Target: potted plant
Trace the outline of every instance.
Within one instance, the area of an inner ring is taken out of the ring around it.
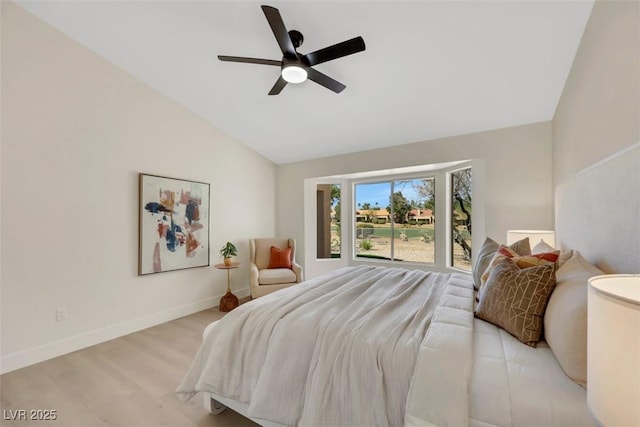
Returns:
[[[221,255],[224,259],[224,264],[228,266],[232,264],[232,257],[237,255],[237,248],[230,242],[228,242],[221,248],[220,253]]]

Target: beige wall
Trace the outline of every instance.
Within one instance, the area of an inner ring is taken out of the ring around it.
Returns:
[[[481,243],[486,235],[502,241],[506,238],[506,230],[514,228],[548,228],[553,226],[551,168],[551,122],[533,124],[422,142],[350,154],[282,165],[277,168],[276,188],[276,230],[279,235],[296,237],[301,254],[308,249],[305,245],[305,226],[302,208],[305,204],[304,179],[332,176],[357,172],[372,171],[465,160],[475,160],[481,167],[473,170],[483,176],[474,175],[474,180],[482,178],[484,185],[484,206],[480,206],[481,200],[474,204],[474,216],[477,208],[482,208],[483,216],[480,222],[474,222],[474,246]],[[314,271],[322,271],[317,268],[309,268]],[[315,200],[315,192],[311,199]]]
[[[595,4],[553,120],[553,181],[556,200],[555,219],[559,243],[566,248],[577,248],[607,272],[640,272],[640,251],[636,242],[640,242],[640,227],[637,222],[640,217],[640,163],[632,147],[640,141],[640,1],[604,1],[598,0]],[[618,153],[632,160],[626,162],[628,170],[620,170],[616,159],[607,160]],[[566,202],[566,195],[581,191],[586,185],[585,197]],[[591,183],[596,180],[607,185],[594,187]],[[619,177],[616,181],[613,172]]]
[[[631,145],[640,141],[640,81],[639,60],[640,44],[639,13],[640,1],[603,1],[599,0],[595,3],[573,65],[566,83],[553,120],[553,160],[554,188],[572,178],[579,171]]]
[[[1,258],[2,370],[6,371],[215,305],[226,289],[226,274],[209,267],[137,277],[138,221],[138,172],[204,181],[211,184],[211,265],[220,261],[218,250],[228,239],[237,244],[244,267],[232,273],[232,287],[237,294],[247,294],[248,273],[246,267],[249,237],[274,235],[275,165],[12,3],[2,1],[2,156],[1,160],[2,198]],[[68,307],[68,320],[55,321],[55,308]]]

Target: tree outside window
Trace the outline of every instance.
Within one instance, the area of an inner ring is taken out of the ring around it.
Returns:
[[[452,208],[451,217],[451,259],[452,267],[471,271],[472,250],[472,172],[471,167],[451,173],[451,204]]]

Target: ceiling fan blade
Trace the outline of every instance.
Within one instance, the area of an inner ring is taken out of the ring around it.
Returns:
[[[282,76],[280,76],[268,94],[269,95],[278,95],[287,84],[287,81],[282,78]]]
[[[270,6],[262,5],[261,7],[266,17],[276,39],[284,56],[290,59],[297,59],[297,55],[293,44],[278,9]]]
[[[362,37],[359,36],[354,38],[316,51],[305,55],[311,66],[349,55],[365,50],[365,44]]]
[[[243,57],[230,56],[218,55],[218,59],[222,61],[247,63],[267,65],[281,66],[281,61],[266,59]]]
[[[309,79],[331,90],[336,93],[339,93],[346,88],[346,86],[326,75],[312,68],[307,68],[308,78]]]

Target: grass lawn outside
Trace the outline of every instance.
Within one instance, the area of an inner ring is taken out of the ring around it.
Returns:
[[[399,261],[416,262],[431,264],[435,263],[435,233],[433,224],[407,225],[395,225],[393,232],[394,258]],[[371,259],[391,259],[391,248],[392,232],[389,224],[356,223],[367,225],[356,228],[358,235],[356,242],[356,256]],[[454,248],[454,267],[470,270],[471,266],[470,262],[464,259],[462,248],[455,244]],[[471,237],[464,229],[465,239],[471,246]]]

